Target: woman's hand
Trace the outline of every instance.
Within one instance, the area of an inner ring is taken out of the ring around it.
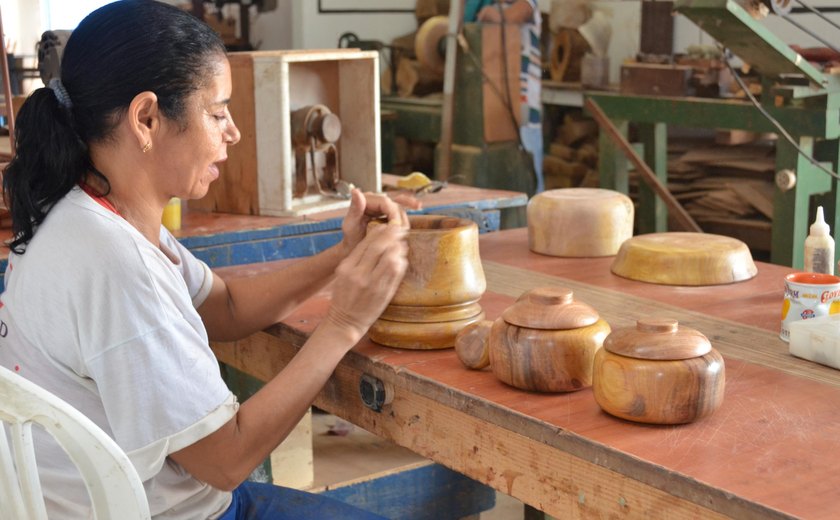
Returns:
[[[351,340],[350,347],[357,342],[380,315],[391,300],[403,277],[408,265],[407,255],[408,247],[405,238],[408,228],[407,224],[395,218],[386,224],[375,225],[345,259],[338,265],[332,292],[332,304],[327,314],[325,324],[335,327]]]
[[[402,196],[393,200],[384,194],[364,193],[355,188],[351,192],[351,204],[342,224],[343,239],[342,245],[347,255],[366,237],[368,225],[371,220],[380,219],[389,222],[397,222],[400,227],[408,228],[408,217],[403,206],[413,209],[420,209],[420,202],[412,197]]]

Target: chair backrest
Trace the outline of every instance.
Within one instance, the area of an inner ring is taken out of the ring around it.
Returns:
[[[78,468],[89,493],[96,519],[150,519],[149,508],[142,483],[133,465],[117,443],[87,417],[58,397],[4,367],[0,367],[0,420],[9,425],[11,444],[0,427],[0,503],[4,504],[4,513],[15,519],[47,519],[36,463],[32,433],[32,423],[38,424],[54,437]]]

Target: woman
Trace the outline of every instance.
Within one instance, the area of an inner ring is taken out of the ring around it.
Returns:
[[[217,165],[240,136],[226,105],[231,96],[231,74],[222,42],[208,27],[184,11],[152,0],[125,0],[104,6],[84,19],[69,39],[62,59],[61,78],[32,93],[18,116],[16,155],[4,173],[3,188],[13,221],[14,236],[0,309],[0,362],[69,402],[103,428],[126,451],[142,478],[154,518],[257,518],[368,518],[364,512],[344,510],[318,496],[243,482],[299,421],[344,354],[360,339],[391,298],[406,268],[406,213],[385,197],[354,192],[339,245],[284,270],[253,278],[223,279],[189,253],[160,224],[164,206],[171,197],[201,198],[219,174]],[[336,273],[329,312],[289,366],[240,407],[222,380],[208,341],[237,339],[273,324],[326,283]],[[69,461],[51,440],[43,438],[38,459],[50,515],[56,518],[88,518],[87,494]],[[368,219],[383,217],[390,222],[365,233]]]
[[[519,75],[520,87],[521,124],[519,131],[522,145],[532,155],[537,194],[545,189],[542,163],[544,154],[542,127],[542,112],[541,89],[542,71],[540,39],[541,35],[541,15],[537,0],[466,0],[464,11],[464,22],[501,23],[516,24],[520,26],[521,49]]]

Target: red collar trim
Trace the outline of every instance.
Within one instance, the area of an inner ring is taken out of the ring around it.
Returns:
[[[92,188],[84,182],[80,182],[79,185],[84,192],[88,194],[91,198],[103,207],[117,215],[120,215],[114,205],[106,198],[94,192]]]

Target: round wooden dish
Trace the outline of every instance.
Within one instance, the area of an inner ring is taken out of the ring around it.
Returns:
[[[757,270],[748,247],[741,240],[714,234],[683,232],[666,232],[635,236],[625,241],[621,246],[611,266],[611,270],[614,274],[634,280],[667,285],[697,286],[727,284],[746,280],[756,276]]]
[[[636,327],[617,329],[606,338],[602,349],[595,354],[593,390],[596,401],[605,412],[621,418],[637,422],[659,424],[678,424],[691,422],[710,414],[718,408],[723,401],[725,373],[723,358],[712,346],[704,335],[693,329],[679,326],[677,320],[638,320]]]
[[[574,300],[572,290],[556,287],[542,287],[526,293],[494,322],[489,335],[489,358],[492,371],[502,382],[521,389],[544,392],[566,392],[578,390],[591,386],[594,357],[611,328],[592,307]]]
[[[634,208],[630,198],[616,191],[593,188],[567,188],[546,191],[534,196],[528,203],[527,212],[529,248],[536,253],[564,257],[598,257],[615,255],[623,242],[633,235]]]

